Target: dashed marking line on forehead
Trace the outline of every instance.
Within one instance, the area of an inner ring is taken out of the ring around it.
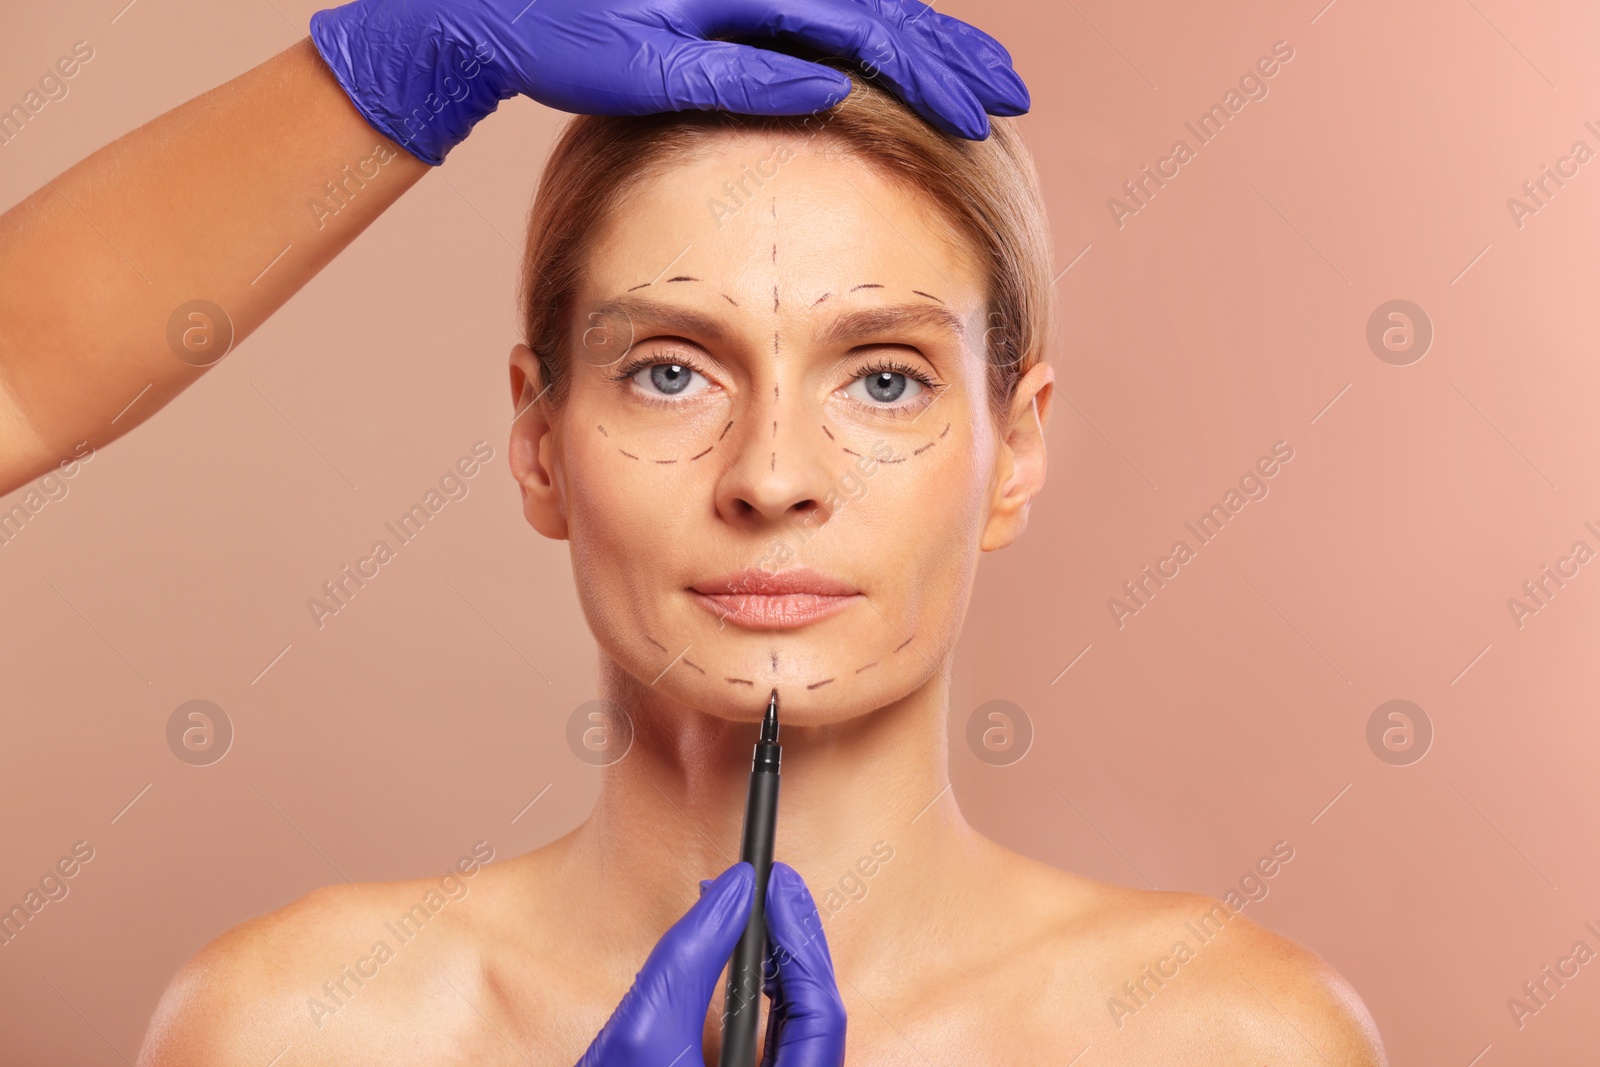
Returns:
[[[690,276],[680,276],[668,279],[668,283],[675,282],[697,282],[701,280]],[[630,288],[624,291],[629,293],[634,292],[640,289],[647,288],[654,284],[653,282],[647,282]],[[732,305],[736,307],[741,306],[729,295],[719,291],[719,294]]]

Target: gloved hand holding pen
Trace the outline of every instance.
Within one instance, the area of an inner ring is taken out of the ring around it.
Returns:
[[[915,0],[698,0],[356,0],[312,15],[311,39],[366,120],[425,162],[435,165],[502,101],[521,93],[558,110],[587,114],[634,115],[693,109],[790,116],[826,110],[848,93],[848,80],[838,71],[775,51],[711,38],[715,36],[781,36],[858,62],[938,128],[974,140],[988,136],[988,113],[1011,116],[1027,112],[1030,97],[1005,48],[987,34]]]
[[[702,1050],[707,1011],[718,979],[745,926],[753,900],[754,873],[750,864],[741,861],[702,885],[702,898],[662,936],[616,1009],[576,1067],[660,1067],[703,1063]],[[840,1067],[844,1059],[846,1017],[815,905],[801,877],[787,864],[774,862],[768,885],[766,915],[773,948],[764,990],[772,1000],[762,1067]]]

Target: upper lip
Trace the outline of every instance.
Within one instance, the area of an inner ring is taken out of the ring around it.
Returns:
[[[775,573],[759,568],[748,568],[696,583],[691,588],[703,594],[712,595],[744,594],[759,595],[809,594],[831,596],[848,596],[859,592],[854,586],[842,580],[805,567],[792,567]]]

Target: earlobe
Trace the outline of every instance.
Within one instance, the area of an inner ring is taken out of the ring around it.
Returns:
[[[510,467],[520,490],[525,518],[540,533],[552,539],[563,540],[568,537],[564,502],[556,479],[552,455],[554,439],[548,409],[534,388],[538,380],[538,364],[530,348],[520,343],[512,348],[510,359],[510,381],[514,403],[508,452]]]

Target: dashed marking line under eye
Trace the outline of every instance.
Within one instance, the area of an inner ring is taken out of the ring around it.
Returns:
[[[715,443],[706,449],[690,457],[688,461],[692,462],[708,454],[715,449]],[[673,464],[679,461],[678,457],[667,459],[652,459],[651,462],[664,465]],[[623,455],[638,461],[643,461],[643,458],[619,447],[618,451]],[[609,438],[609,434],[602,425],[597,424],[596,428],[604,436]],[[722,439],[734,423],[730,421],[724,429],[718,440]]]

